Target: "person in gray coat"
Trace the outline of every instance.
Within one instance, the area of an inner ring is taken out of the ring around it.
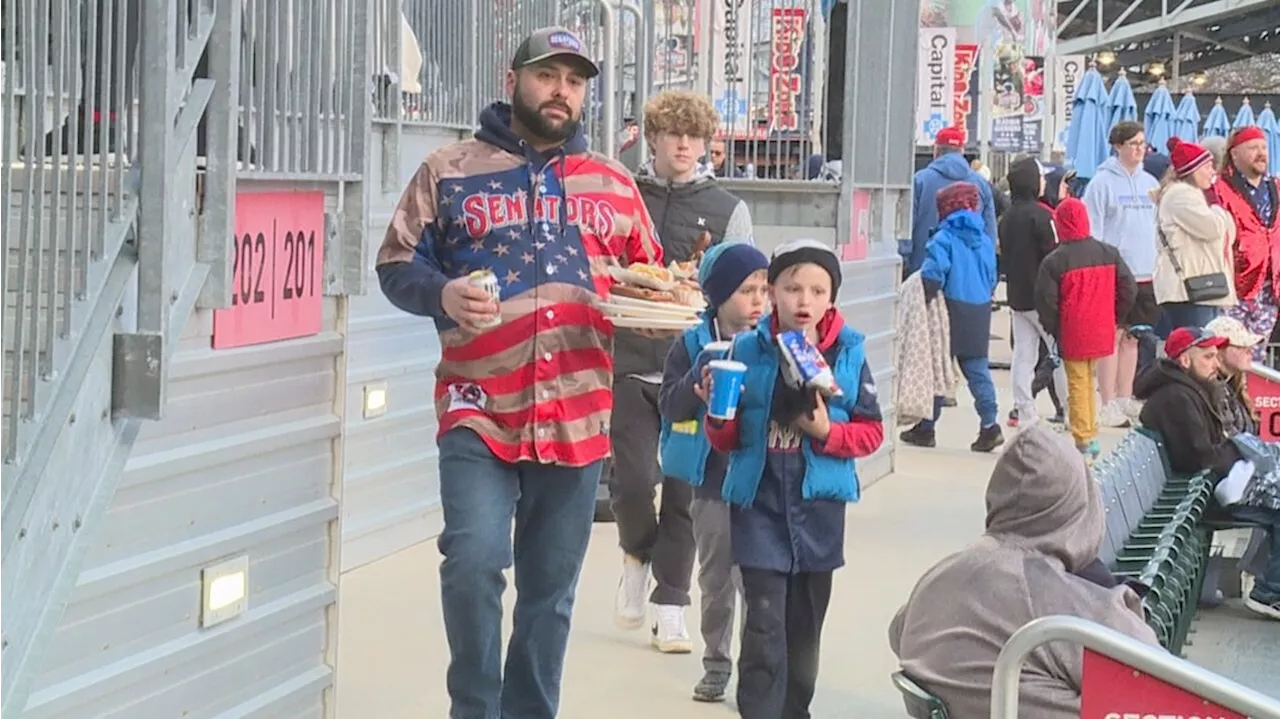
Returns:
[[[689,605],[695,546],[691,514],[692,488],[688,483],[664,477],[657,458],[661,424],[658,401],[664,363],[673,340],[652,338],[627,329],[616,330],[614,352],[614,408],[611,424],[613,459],[609,482],[610,502],[623,552],[623,567],[615,602],[615,624],[631,630],[645,625],[648,603],[654,604],[651,642],[662,653],[691,653],[692,642],[684,621],[684,609]],[[645,107],[643,132],[653,156],[637,171],[636,182],[653,222],[667,261],[682,262],[697,258],[707,247],[723,242],[752,242],[752,225],[746,203],[719,186],[710,168],[700,162],[721,121],[706,96],[687,92],[663,92],[651,98]],[[655,514],[654,500],[657,486],[663,487],[660,510]]]

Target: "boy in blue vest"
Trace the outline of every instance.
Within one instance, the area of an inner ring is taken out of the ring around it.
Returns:
[[[834,304],[841,280],[840,263],[831,248],[812,240],[795,240],[777,248],[768,270],[773,313],[762,318],[756,329],[736,337],[731,354],[748,368],[735,420],[724,422],[708,420],[706,431],[713,449],[730,454],[722,495],[731,508],[732,558],[741,571],[746,614],[740,657],[737,704],[743,719],[807,718],[817,679],[820,635],[830,597],[833,570],[843,565],[846,504],[858,501],[860,489],[853,459],[873,454],[883,441],[882,419],[871,370],[865,360],[864,336],[847,326]],[[826,397],[810,386],[794,387],[782,372],[776,334],[799,329],[826,360],[842,393]]]
[[[700,264],[698,280],[709,303],[701,324],[686,331],[681,340],[673,344],[666,360],[658,404],[663,423],[660,439],[661,461],[665,475],[688,482],[695,488],[691,511],[699,567],[698,578],[701,595],[701,632],[704,643],[704,676],[692,691],[695,702],[723,702],[732,670],[731,648],[737,599],[742,584],[732,558],[729,506],[720,499],[727,456],[713,451],[702,428],[706,407],[700,388],[703,364],[697,361],[707,343],[730,339],[739,333],[754,328],[768,303],[767,257],[751,244],[719,244],[709,248]],[[656,631],[653,640],[661,641]]]

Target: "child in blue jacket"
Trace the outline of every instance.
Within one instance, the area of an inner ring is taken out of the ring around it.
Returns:
[[[680,341],[674,343],[667,357],[658,404],[663,423],[660,439],[661,461],[665,475],[689,482],[695,488],[691,512],[699,565],[698,578],[701,595],[701,631],[704,642],[704,676],[693,690],[694,701],[723,702],[732,669],[731,646],[734,632],[736,601],[742,584],[731,555],[729,506],[720,499],[727,456],[713,451],[702,427],[706,405],[695,389],[700,383],[702,366],[697,361],[704,347],[713,341],[728,340],[740,332],[753,328],[765,311],[768,299],[767,258],[751,244],[721,244],[708,250],[699,267],[699,283],[709,303],[701,324],[686,331]],[[654,634],[654,642],[662,641],[661,631]]]
[[[762,318],[755,330],[738,335],[732,347],[733,357],[747,365],[747,375],[735,420],[724,422],[708,420],[706,431],[713,448],[730,454],[722,495],[731,508],[732,555],[741,572],[746,612],[740,659],[737,703],[741,718],[754,719],[807,716],[817,679],[820,633],[830,598],[833,570],[843,565],[846,503],[858,501],[860,490],[853,459],[875,453],[883,439],[882,419],[871,370],[866,363],[863,336],[845,324],[834,304],[841,280],[840,263],[831,248],[812,240],[795,240],[777,248],[768,271],[773,313]],[[811,388],[792,387],[780,371],[781,361],[775,335],[797,329],[824,355],[843,393],[826,399]]]
[[[974,401],[980,422],[978,437],[969,447],[973,452],[992,452],[1004,442],[999,422],[996,391],[991,376],[988,356],[993,294],[997,280],[994,242],[986,233],[983,217],[980,213],[982,199],[978,188],[967,182],[955,182],[938,192],[936,202],[940,223],[928,243],[925,260],[920,271],[927,297],[932,298],[940,291],[944,296],[949,314],[951,353],[957,360]],[[933,417],[921,421],[899,436],[904,443],[925,447],[936,446],[935,425],[944,405],[944,397],[935,397]]]

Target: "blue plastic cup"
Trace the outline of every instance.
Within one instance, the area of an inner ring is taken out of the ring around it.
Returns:
[[[710,397],[708,403],[707,417],[727,421],[735,418],[747,367],[744,363],[733,360],[717,359],[708,363],[711,379]]]

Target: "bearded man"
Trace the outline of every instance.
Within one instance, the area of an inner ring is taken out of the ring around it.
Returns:
[[[610,268],[621,264],[662,262],[662,249],[632,175],[617,161],[588,151],[580,120],[588,82],[599,73],[579,38],[567,29],[552,26],[533,33],[518,47],[505,83],[510,102],[495,102],[482,112],[476,136],[428,155],[404,192],[378,254],[377,269],[383,294],[399,309],[434,319],[442,349],[435,390],[438,421],[439,483],[445,525],[440,537],[442,606],[451,659],[447,676],[451,719],[488,719],[498,717],[555,718],[574,596],[591,529],[602,462],[610,453],[614,329],[592,302],[611,287]],[[514,564],[517,595],[504,667],[501,641],[504,570]]]

